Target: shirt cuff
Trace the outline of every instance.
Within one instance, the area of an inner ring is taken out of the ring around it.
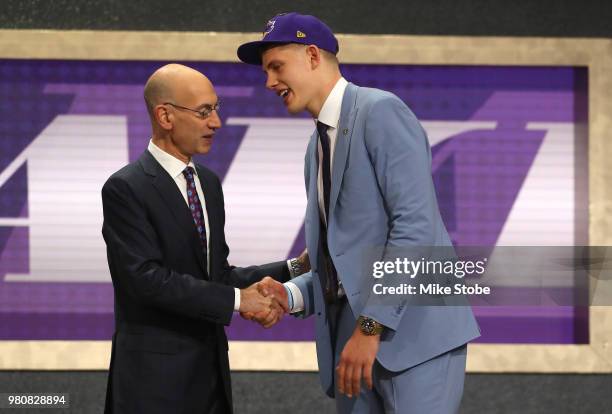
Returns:
[[[291,293],[293,297],[293,307],[289,311],[291,313],[295,313],[300,312],[304,310],[304,300],[302,294],[300,290],[295,283],[291,282],[287,282],[283,284],[288,288]]]
[[[234,294],[235,299],[234,304],[234,311],[239,311],[240,307],[240,289],[236,288],[234,288]]]

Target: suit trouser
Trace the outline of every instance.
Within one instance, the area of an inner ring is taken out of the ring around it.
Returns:
[[[363,382],[361,393],[350,399],[337,391],[337,386],[334,380],[336,408],[338,413],[343,414],[379,413],[416,414],[450,414],[458,411],[463,393],[467,345],[464,345],[406,370],[398,372],[389,371],[376,361],[373,367],[373,389],[369,391]],[[338,365],[342,350],[355,329],[356,319],[345,299],[338,304],[329,305],[328,312],[334,345],[334,368]]]
[[[175,355],[169,355],[147,352],[150,356],[152,365],[147,367],[142,366],[143,362],[135,363],[134,353],[140,353],[144,351],[126,351],[118,352],[115,345],[111,356],[111,365],[114,369],[109,373],[104,413],[109,414],[165,414],[169,413],[192,414],[230,414],[232,411],[226,396],[222,371],[229,375],[229,366],[227,362],[227,357],[221,358],[218,354],[217,340],[214,335],[203,340],[210,341],[209,351],[185,351],[189,352],[200,352],[201,356],[194,359],[192,370],[198,374],[185,381],[184,389],[180,390],[181,394],[192,397],[192,404],[180,406],[186,402],[178,395],[174,394],[169,396],[159,391],[160,386],[159,382],[168,381],[163,377],[162,367],[170,365]],[[143,378],[149,382],[145,387],[142,383],[133,384],[134,373],[144,369],[160,374]],[[115,333],[113,341],[115,343],[119,334]],[[155,392],[148,390],[155,388]],[[172,374],[168,374],[171,379]]]

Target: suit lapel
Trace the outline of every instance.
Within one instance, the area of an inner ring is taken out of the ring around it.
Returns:
[[[357,87],[353,84],[349,83],[346,88],[343,96],[341,112],[337,131],[332,170],[329,215],[333,217],[334,208],[336,204],[341,186],[347,159],[351,139],[353,131],[353,127],[356,117],[358,109],[356,105]]]
[[[220,252],[217,251],[220,246],[218,234],[224,230],[216,228],[219,221],[217,218],[222,217],[223,212],[219,210],[223,206],[221,206],[213,185],[208,175],[204,173],[202,169],[196,165],[196,167],[202,190],[204,197],[206,211],[205,213],[208,218],[208,224],[209,236],[208,242],[209,250],[209,254],[208,254],[210,262],[208,267],[211,269],[211,274],[215,273],[213,269],[217,265],[216,258],[221,257]]]
[[[305,232],[306,240],[306,244],[310,257],[310,262],[316,266],[315,269],[319,278],[320,286],[325,286],[325,281],[327,276],[322,269],[318,269],[318,258],[319,248],[321,244],[320,240],[321,234],[321,222],[318,198],[318,171],[319,167],[318,146],[318,135],[316,131],[312,135],[308,151],[308,162],[309,174],[307,206],[308,227]]]
[[[310,144],[308,148],[309,154],[309,172],[308,195],[308,207],[314,212],[316,212],[316,217],[319,218],[318,199],[318,169],[319,165],[318,152],[318,136],[316,130],[311,137]]]
[[[308,149],[308,157],[309,179],[308,186],[307,209],[307,216],[309,219],[310,228],[306,231],[307,243],[307,247],[316,254],[316,249],[313,249],[318,242],[320,217],[318,201],[318,168],[319,164],[318,155],[318,138],[316,130],[311,137],[310,143]],[[317,263],[314,259],[311,263]],[[311,245],[308,244],[310,241]]]
[[[170,212],[178,227],[178,232],[186,236],[181,238],[194,254],[197,261],[206,275],[206,270],[203,264],[203,253],[200,247],[199,235],[195,227],[192,215],[186,203],[175,182],[163,168],[147,150],[141,157],[140,162],[146,174],[150,176],[154,187]]]

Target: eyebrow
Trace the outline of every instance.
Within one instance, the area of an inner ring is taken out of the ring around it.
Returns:
[[[281,64],[282,62],[277,59],[275,59],[268,63],[265,68],[262,68],[262,72],[264,72],[264,73],[269,69],[271,65],[276,64]]]
[[[215,99],[217,100],[213,103],[212,104],[208,103],[204,103],[196,107],[196,109],[199,109],[210,108],[216,105],[219,101],[219,99]]]

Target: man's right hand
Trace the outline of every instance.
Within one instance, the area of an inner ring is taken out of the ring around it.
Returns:
[[[287,292],[283,284],[268,276],[265,276],[261,281],[256,284],[260,293],[265,296],[273,296],[285,312],[289,312]]]
[[[282,318],[283,314],[289,312],[287,293],[283,284],[269,277],[265,277],[265,278],[249,287],[248,289],[256,287],[258,292],[263,296],[267,298],[273,298],[273,301],[276,305],[275,311],[269,312],[265,310],[258,312],[246,311],[242,312],[242,296],[241,298],[240,315],[247,320],[254,320],[262,325],[263,327],[268,328],[274,325]]]
[[[239,309],[240,313],[259,313],[263,312],[267,313],[271,311],[276,310],[280,307],[276,301],[274,295],[264,295],[259,289],[256,282],[254,284],[244,289],[240,289],[240,305]]]

